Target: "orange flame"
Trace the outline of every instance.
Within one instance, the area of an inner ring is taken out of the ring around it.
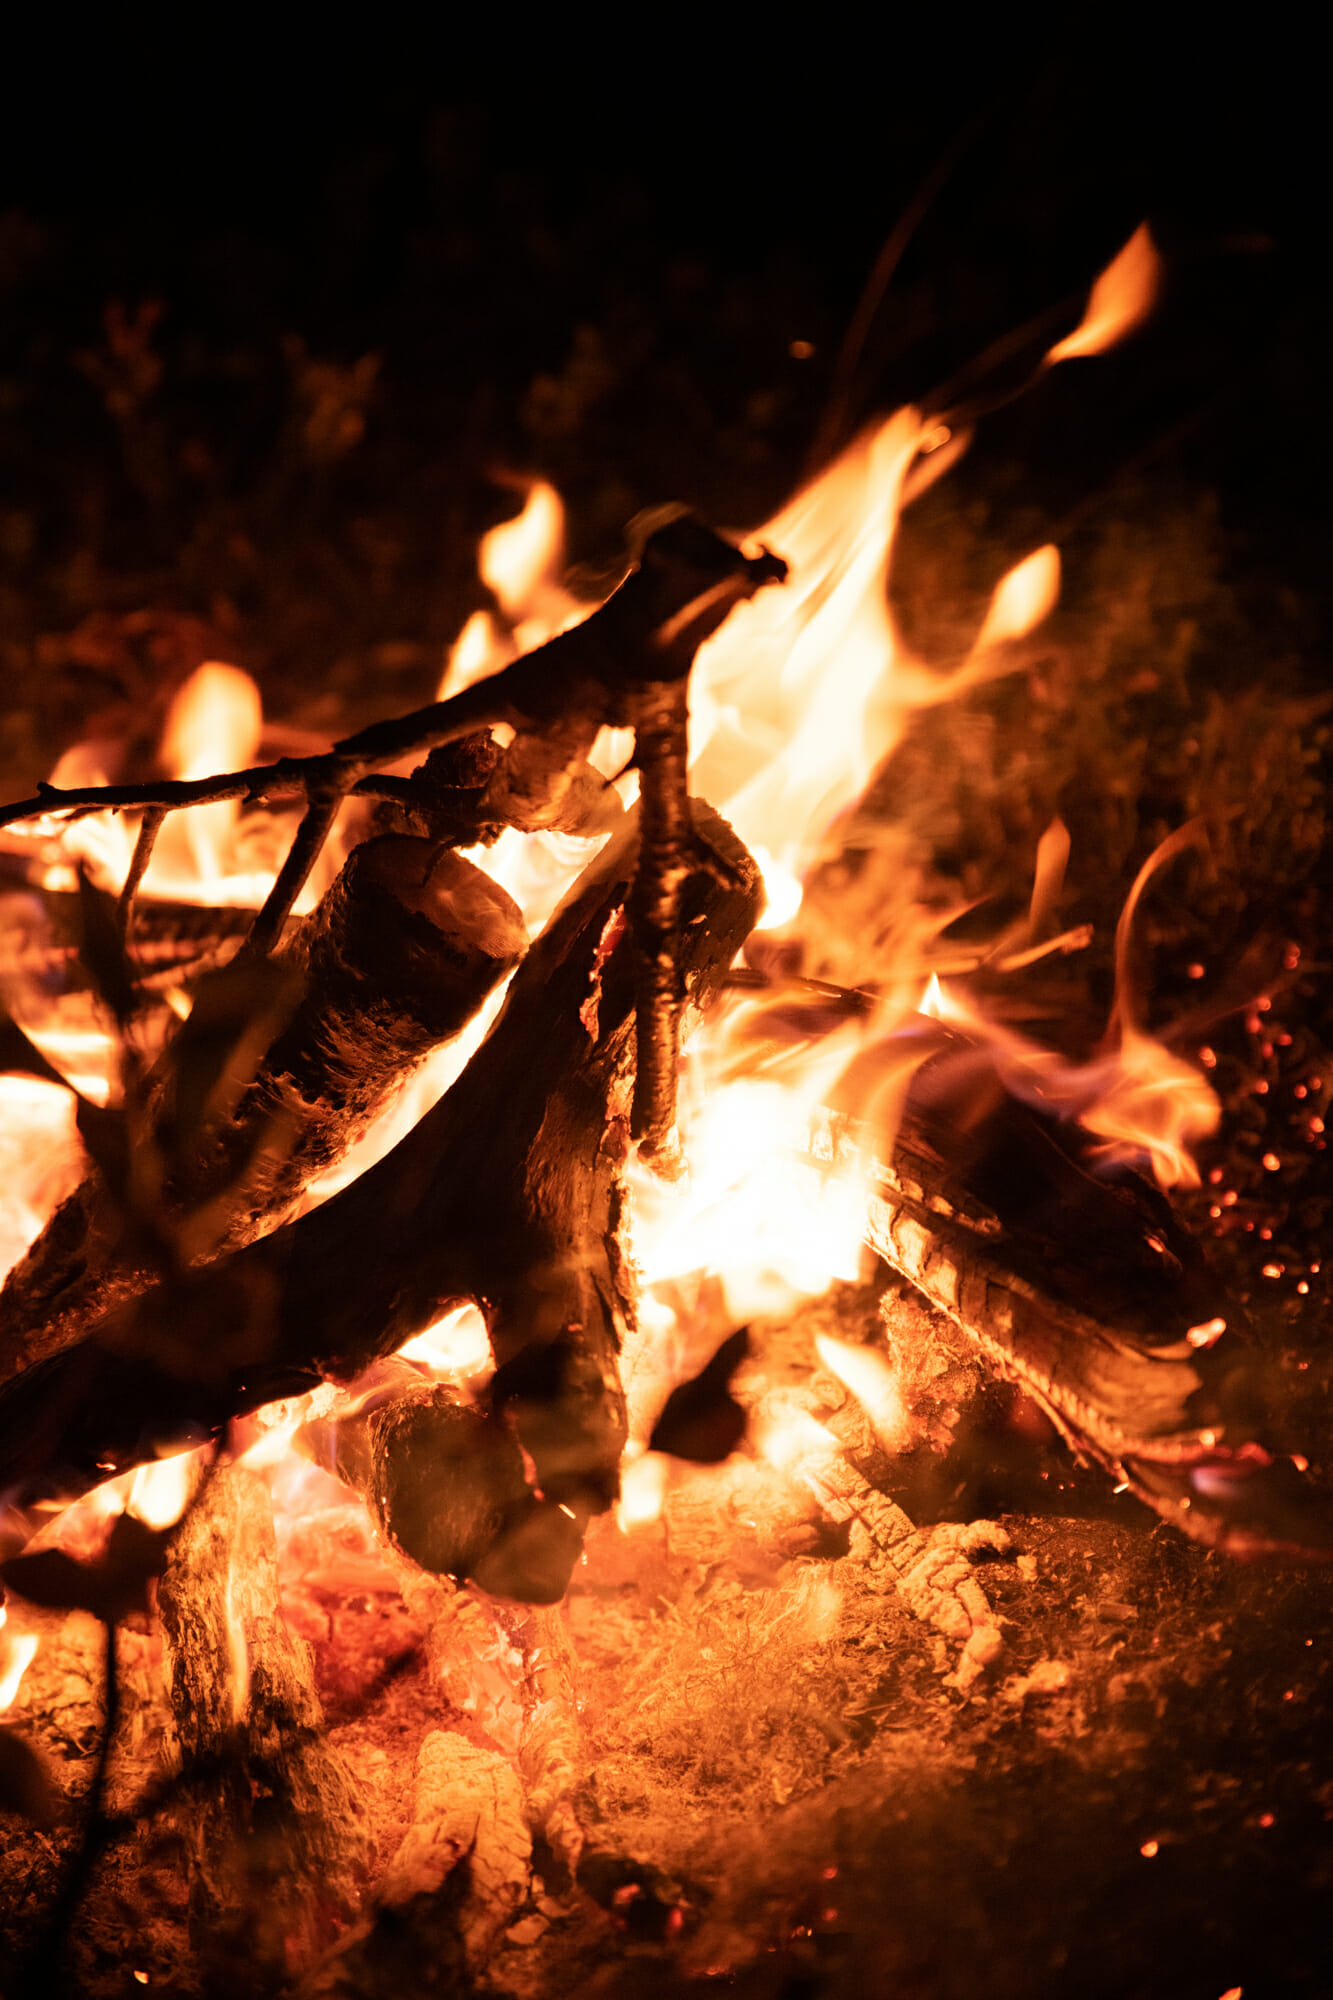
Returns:
[[[1168,861],[1200,838],[1199,825],[1193,823],[1162,842],[1140,869],[1121,913],[1116,936],[1116,991],[1103,1055],[1077,1067],[976,1010],[950,983],[934,980],[921,1008],[973,1035],[993,1052],[1002,1082],[1018,1096],[1034,1095],[1044,1108],[1064,1113],[1104,1140],[1109,1157],[1133,1161],[1142,1159],[1162,1187],[1199,1185],[1199,1173],[1192,1154],[1200,1141],[1217,1129],[1221,1105],[1201,1072],[1135,1024],[1130,958],[1134,916],[1152,876]],[[1064,865],[1058,835],[1048,866]]]
[[[1047,364],[1099,354],[1121,341],[1146,318],[1156,298],[1160,283],[1161,264],[1147,224],[1143,223],[1093,284],[1080,326],[1050,349],[1045,358]]]
[[[4,1607],[0,1607],[0,1713],[6,1711],[13,1705],[26,1670],[38,1651],[39,1643],[37,1636],[30,1634],[11,1634],[3,1629],[5,1617]]]

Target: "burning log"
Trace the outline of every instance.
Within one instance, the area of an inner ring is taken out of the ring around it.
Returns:
[[[616,1363],[625,1298],[617,1172],[626,1152],[636,966],[623,919],[637,852],[632,827],[593,862],[519,970],[498,1025],[454,1087],[391,1154],[318,1210],[199,1270],[176,1296],[160,1288],[109,1312],[82,1344],[29,1370],[0,1392],[0,1481],[31,1493],[83,1490],[115,1467],[218,1430],[233,1414],[332,1377],[349,1379],[466,1298],[482,1304],[499,1368],[490,1389],[490,1420],[513,1425],[537,1477],[522,1520],[494,1551],[490,1588],[558,1598],[577,1548],[568,1527],[607,1506],[616,1491],[625,1417]],[[679,975],[689,1001],[703,1006],[759,914],[759,873],[728,827],[705,806],[693,807],[694,842],[704,861],[685,889]],[[206,1313],[217,1328],[217,1351],[201,1354],[197,1328]]]
[[[1331,1530],[1315,1518],[1291,1458],[1282,1453],[1269,1412],[1263,1366],[1240,1307],[1225,1292],[1164,1196],[1136,1173],[1098,1160],[1094,1136],[1021,1103],[1002,1088],[986,1056],[966,1039],[943,1030],[942,1045],[920,1070],[868,1207],[866,1241],[969,1337],[993,1371],[1022,1385],[1078,1455],[1094,1458],[1193,1538],[1240,1554],[1274,1550],[1311,1556],[1327,1548]]]
[[[147,1137],[162,1153],[165,1177],[153,1203],[154,1235],[177,1233],[176,1249],[186,1263],[241,1247],[285,1219],[312,1179],[332,1166],[367,1129],[392,1092],[432,1049],[458,1033],[525,950],[526,934],[513,900],[476,867],[427,838],[384,836],[356,847],[317,913],[276,957],[274,980],[255,981],[242,966],[223,971],[201,986],[191,1021],[168,1050],[152,1084]],[[64,1203],[9,1278],[0,1297],[0,1370],[11,1375],[79,1339],[98,1318],[152,1283],[152,1245],[129,1226],[122,1203],[101,1175],[95,1173]],[[259,1061],[251,1081],[234,1074],[246,1057]]]
[[[219,1469],[182,1525],[158,1593],[174,1721],[174,1751],[189,1804],[181,1820],[189,1854],[191,1927],[199,1944],[244,1953],[244,1963],[282,1965],[286,1949],[302,1932],[313,1943],[315,1910],[345,1909],[353,1899],[356,1871],[365,1858],[353,1782],[343,1762],[324,1740],[322,1711],[314,1688],[308,1646],[291,1636],[281,1612],[274,1533],[267,1488],[258,1476],[234,1465]]]

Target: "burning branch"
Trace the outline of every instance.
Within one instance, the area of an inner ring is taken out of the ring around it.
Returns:
[[[377,722],[318,755],[201,778],[61,790],[43,783],[35,797],[0,810],[0,828],[23,820],[142,808],[144,816],[120,906],[121,932],[128,932],[132,901],[166,814],[225,799],[255,804],[296,795],[308,806],[279,873],[242,949],[253,960],[272,952],[346,796],[384,796],[383,767],[453,743],[479,729],[505,724],[516,734],[493,794],[498,821],[526,827],[560,825],[572,782],[601,727],[631,726],[639,733],[638,759],[645,776],[644,880],[635,899],[635,920],[643,924],[639,997],[643,1063],[633,1123],[651,1151],[661,1149],[673,1122],[679,995],[672,970],[681,884],[692,863],[682,840],[688,829],[685,783],[684,690],[695,652],[737,603],[786,576],[786,564],[766,551],[749,558],[687,515],[677,515],[646,538],[637,565],[617,591],[584,623],[458,694],[396,719]]]

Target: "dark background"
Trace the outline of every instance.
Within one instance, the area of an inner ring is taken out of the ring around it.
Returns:
[[[168,677],[199,642],[253,668],[275,709],[319,726],[345,705],[392,706],[430,692],[443,648],[475,601],[475,538],[517,502],[508,476],[546,472],[571,501],[571,554],[594,582],[614,564],[625,523],[642,504],[682,497],[725,526],[756,524],[792,489],[811,454],[873,412],[929,395],[1014,327],[1051,315],[984,385],[1003,390],[1078,313],[1086,283],[1146,215],[1170,264],[1167,289],[1152,329],[1104,362],[1071,366],[993,417],[926,517],[990,510],[994,569],[1049,528],[1075,533],[1130,470],[1157,488],[1213,492],[1234,573],[1284,625],[1283,649],[1309,655],[1319,621],[1327,507],[1326,248],[1317,124],[1296,101],[1299,60],[1241,50],[1189,68],[1115,40],[939,51],[918,40],[829,50],[763,34],[729,45],[698,23],[652,21],[649,59],[570,40],[529,50],[478,46],[407,28],[280,53],[256,29],[105,25],[10,48],[0,89],[0,639],[10,678],[37,707],[4,741],[7,774],[122,698],[106,618],[152,612],[157,665]],[[837,355],[867,274],[896,221],[948,161],[853,368],[837,380]],[[58,645],[94,617],[101,637]],[[197,620],[173,649],[170,618]]]

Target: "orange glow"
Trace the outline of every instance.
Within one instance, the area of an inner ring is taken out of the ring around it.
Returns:
[[[616,1520],[622,1531],[629,1532],[638,1527],[645,1526],[660,1518],[664,1509],[669,1475],[668,1461],[661,1453],[647,1452],[628,1459],[622,1470],[620,1497],[616,1509]]]
[[[400,1355],[425,1367],[440,1379],[473,1379],[493,1372],[492,1352],[484,1320],[476,1305],[468,1304],[451,1311],[398,1350]]]
[[[821,1361],[851,1392],[861,1405],[879,1442],[890,1452],[902,1448],[908,1440],[908,1419],[897,1375],[886,1357],[876,1349],[851,1344],[824,1334],[815,1334],[815,1345]]]
[[[140,1466],[133,1474],[125,1509],[153,1529],[164,1529],[175,1524],[183,1514],[210,1454],[208,1448],[200,1448]]]
[[[790,1474],[817,1473],[818,1468],[839,1456],[838,1444],[831,1432],[806,1411],[798,1407],[784,1408],[774,1399],[776,1406],[768,1412],[758,1428],[757,1444],[762,1457],[777,1469]]]
[[[1035,551],[1012,568],[996,587],[982,627],[974,646],[974,657],[1000,645],[1027,636],[1049,615],[1058,600],[1060,585],[1060,563],[1057,548],[1048,544]]]
[[[11,1634],[0,1625],[0,1713],[9,1709],[16,1699],[24,1674],[38,1650],[40,1640],[33,1634]],[[0,1606],[0,1622],[4,1619],[4,1608]]]
[[[1050,349],[1046,357],[1047,364],[1099,354],[1118,343],[1147,317],[1158,293],[1162,267],[1146,222],[1140,226],[1115,258],[1093,283],[1083,319],[1075,330]]]

